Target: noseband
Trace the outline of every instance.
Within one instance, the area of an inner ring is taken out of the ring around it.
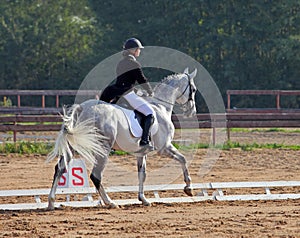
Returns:
[[[185,106],[188,102],[193,100],[192,95],[192,90],[191,79],[189,75],[190,74],[185,73],[185,74],[188,78],[188,83],[185,89],[182,93],[177,99],[181,98],[183,95],[184,97],[184,95],[188,88],[189,88],[189,94],[188,99],[185,103],[181,104],[181,106]]]

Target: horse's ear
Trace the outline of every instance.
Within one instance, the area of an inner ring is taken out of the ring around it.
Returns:
[[[187,67],[186,69],[185,67],[184,74],[189,74],[189,68]]]
[[[197,72],[197,68],[195,68],[195,70],[190,74],[190,78],[192,78],[192,79],[196,76]]]

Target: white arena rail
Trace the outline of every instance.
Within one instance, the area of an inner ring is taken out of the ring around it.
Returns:
[[[160,203],[198,202],[208,200],[228,201],[249,200],[266,200],[289,199],[300,199],[299,186],[300,188],[300,181],[266,181],[264,182],[225,182],[201,183],[193,184],[193,187],[196,192],[196,196],[190,197],[186,196],[182,197],[161,197],[158,192],[176,190],[183,190],[184,184],[151,185],[146,185],[144,189],[147,192],[153,192],[155,197],[149,198],[149,202]],[[40,196],[48,196],[50,189],[32,189],[28,190],[0,190],[0,197],[16,197],[25,196],[34,197],[35,203],[4,204],[0,204],[0,210],[18,210],[39,209],[43,209],[47,207],[47,202],[42,202]],[[65,206],[80,207],[86,207],[99,206],[102,202],[99,200],[93,200],[92,195],[96,193],[95,188],[87,187],[89,188],[58,188],[56,194],[59,195],[66,195],[66,202],[56,202],[55,207]],[[138,186],[115,186],[106,188],[107,193],[115,193],[138,192]],[[141,204],[141,202],[136,199],[126,199],[122,200],[113,200],[118,205]],[[70,195],[85,195],[81,201],[71,201]],[[295,190],[299,193],[278,193],[281,188]],[[260,193],[256,190],[255,194],[251,193],[252,189],[261,189]],[[228,190],[235,191],[234,194],[229,194]],[[271,193],[271,189],[276,190],[276,193]]]

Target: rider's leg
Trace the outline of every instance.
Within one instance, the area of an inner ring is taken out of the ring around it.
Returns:
[[[145,116],[143,120],[144,120],[143,127],[143,131],[142,136],[140,142],[140,146],[144,146],[149,144],[150,143],[149,138],[150,133],[150,129],[154,119],[154,116],[152,114],[148,114],[150,115]]]
[[[143,132],[142,137],[140,142],[140,146],[145,147],[150,147],[146,149],[154,150],[153,149],[153,148],[150,144],[149,139],[150,129],[152,124],[155,117],[155,112],[149,104],[142,98],[138,96],[133,92],[131,92],[124,96],[124,97],[134,109],[140,112],[145,116],[143,120],[144,120],[143,127]]]
[[[145,147],[149,146],[149,149],[152,150],[154,149],[150,144],[149,138],[150,134],[150,130],[152,123],[153,125],[154,120],[155,116],[154,118],[155,113],[153,109],[147,104],[143,104],[143,105],[136,109],[137,110],[145,115],[145,116],[143,119],[143,124],[142,122],[143,127],[143,131],[142,136],[140,142],[140,146]]]

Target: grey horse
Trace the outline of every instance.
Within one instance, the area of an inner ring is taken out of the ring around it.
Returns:
[[[58,184],[60,178],[67,168],[70,161],[73,157],[74,150],[87,162],[92,164],[92,171],[90,177],[106,207],[116,207],[115,203],[109,197],[101,183],[102,174],[110,153],[112,149],[122,150],[136,155],[137,160],[139,187],[138,198],[144,205],[151,205],[144,194],[144,183],[146,176],[146,163],[147,153],[140,153],[139,138],[134,137],[129,130],[129,125],[123,112],[117,105],[110,104],[97,100],[88,100],[80,104],[74,104],[68,111],[64,109],[62,128],[57,137],[54,149],[48,156],[47,160],[50,161],[57,157],[59,158],[58,162],[55,167],[55,172],[51,189],[48,199],[48,210],[54,210],[55,194]],[[185,116],[192,116],[196,114],[195,99],[196,87],[194,83],[194,78],[197,72],[197,68],[190,74],[186,68],[183,73],[175,74],[169,76],[162,80],[162,82],[155,86],[153,96],[145,99],[152,105],[156,113],[156,119],[158,123],[158,129],[156,133],[151,135],[151,140],[158,154],[162,155],[166,155],[178,161],[181,165],[186,185],[183,190],[188,196],[193,196],[193,192],[186,159],[171,143],[174,135],[175,129],[171,119],[173,108],[176,103],[180,105]]]

